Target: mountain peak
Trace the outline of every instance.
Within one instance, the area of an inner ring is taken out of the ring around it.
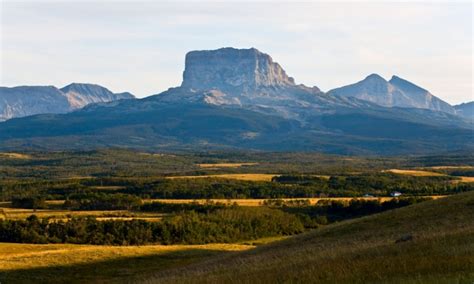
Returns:
[[[394,75],[388,82],[383,78],[376,74],[371,74],[361,81],[350,85],[331,90],[329,94],[342,97],[353,97],[361,100],[365,100],[386,107],[395,107],[414,108],[429,109],[454,114],[455,110],[449,104],[434,96],[426,90],[406,80]]]
[[[112,92],[106,88],[96,84],[86,83],[72,83],[68,85],[62,88],[61,87],[61,91],[65,93],[72,92],[79,92],[77,93],[85,92],[89,92],[93,91],[94,92],[98,92],[112,94]]]
[[[294,79],[288,76],[281,66],[277,63],[268,55],[254,48],[244,49],[239,49],[227,47],[215,50],[192,51],[186,54],[185,67],[183,78],[182,87],[193,89],[203,90],[218,89],[222,90],[233,89],[242,89],[246,90],[260,87],[291,86],[295,85]]]
[[[384,78],[379,75],[375,73],[368,75],[363,81],[369,80],[382,81],[386,83],[387,82]]]

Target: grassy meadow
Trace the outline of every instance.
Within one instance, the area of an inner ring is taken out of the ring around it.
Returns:
[[[5,283],[79,283],[104,282],[109,283],[124,282],[133,278],[137,275],[151,275],[157,271],[174,267],[178,267],[219,255],[255,248],[255,245],[239,244],[180,245],[120,246],[106,246],[63,244],[48,244],[44,245],[26,244],[0,243],[0,282]]]

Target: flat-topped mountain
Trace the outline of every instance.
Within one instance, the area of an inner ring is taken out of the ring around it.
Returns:
[[[353,97],[359,99],[364,100],[386,107],[418,108],[444,112],[452,114],[457,113],[452,106],[433,95],[428,91],[408,81],[394,75],[389,81],[376,74],[371,74],[363,80],[357,83],[334,89],[327,93],[331,95],[341,97]]]
[[[309,87],[302,85],[296,85],[294,79],[286,74],[283,68],[268,55],[254,48],[246,49],[222,48],[222,49],[203,51],[190,51],[185,58],[185,69],[183,73],[183,80],[181,86],[170,89],[151,98],[163,102],[188,103],[203,103],[213,105],[232,105],[269,114],[277,114],[286,118],[292,118],[301,121],[309,114],[331,111],[338,107],[350,107],[359,106],[365,102],[335,97],[327,96],[316,87]]]
[[[9,88],[7,87],[0,87],[0,121],[10,119],[16,117],[21,117],[46,113],[65,113],[85,106],[92,103],[102,103],[114,101],[122,99],[126,99],[135,98],[129,93],[122,93],[116,94],[101,86],[92,84],[84,84],[74,83],[60,89],[53,86],[22,86]]]
[[[363,81],[325,94],[316,87],[299,86],[270,56],[255,49],[243,49],[226,48],[210,51],[194,51],[187,54],[182,84],[160,94],[137,100],[119,100],[112,103],[92,104],[71,113],[42,115],[10,120],[0,124],[0,149],[36,148],[57,149],[78,149],[102,147],[128,147],[158,150],[194,149],[247,149],[281,151],[317,151],[344,154],[414,154],[473,149],[472,133],[473,125],[469,120],[454,114],[450,107],[423,89],[397,77],[388,82],[379,76],[371,75]],[[97,86],[73,84],[55,92],[62,96],[63,104],[69,107],[112,97],[109,92]],[[88,94],[83,100],[81,94]]]
[[[223,48],[218,50],[208,51],[192,51],[187,53],[185,61],[185,69],[183,77],[182,87],[199,90],[219,89],[217,90],[239,89],[243,92],[262,87],[295,86],[294,79],[288,76],[281,66],[277,63],[267,54],[261,52],[254,48],[247,49]]]

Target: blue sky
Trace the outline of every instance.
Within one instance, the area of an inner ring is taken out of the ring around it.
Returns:
[[[2,86],[29,85],[54,85],[61,87],[71,82],[87,82],[100,84],[116,92],[129,91],[141,98],[180,84],[184,67],[184,55],[189,50],[213,49],[230,46],[241,48],[254,47],[271,55],[297,82],[310,86],[316,85],[324,91],[361,80],[371,73],[378,73],[388,80],[394,74],[411,81],[427,89],[437,96],[453,104],[473,100],[473,57],[472,2],[385,2],[375,1],[275,3],[271,1],[257,2],[244,1],[236,2],[194,2],[80,1],[23,1],[1,0],[1,67],[0,82]]]

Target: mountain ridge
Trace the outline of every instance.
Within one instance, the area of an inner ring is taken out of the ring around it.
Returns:
[[[373,102],[350,96],[337,96],[322,92],[318,89],[296,84],[270,56],[255,50],[242,51],[228,48],[223,50],[191,52],[186,58],[182,84],[157,95],[135,100],[120,100],[108,103],[92,104],[71,113],[42,115],[13,119],[0,124],[0,149],[32,148],[37,149],[78,149],[102,147],[120,147],[153,150],[177,150],[250,149],[260,151],[314,151],[341,154],[375,154],[380,155],[419,154],[474,149],[472,138],[473,123],[456,114],[423,108],[393,106],[385,107]],[[372,89],[386,90],[397,87],[403,94],[413,87],[416,92],[424,92],[402,81],[391,84],[374,73],[365,79],[371,82]]]
[[[130,99],[135,97],[129,93],[114,93],[106,88],[96,84],[80,83],[72,83],[60,89],[54,86],[28,86],[6,87],[0,87],[0,121],[14,118],[46,113],[65,113],[79,109],[91,103],[101,103],[124,99]]]

